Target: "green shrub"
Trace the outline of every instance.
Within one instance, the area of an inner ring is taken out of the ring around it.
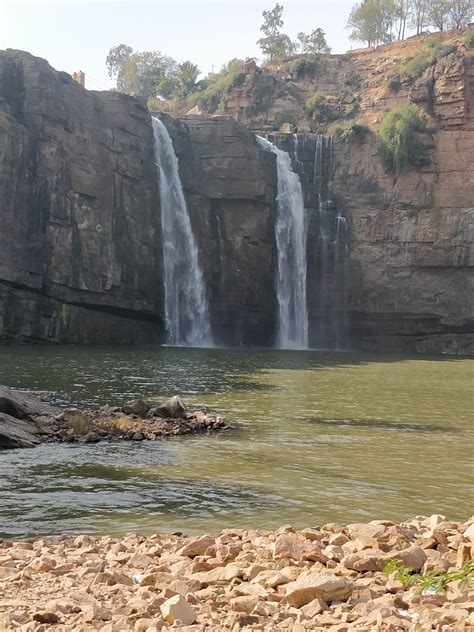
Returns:
[[[397,75],[392,77],[387,81],[386,86],[388,92],[398,92],[401,88],[401,84],[400,77]]]
[[[347,77],[345,81],[345,85],[352,88],[356,90],[360,90],[362,83],[362,78],[360,74],[353,70],[350,70]]]
[[[316,93],[305,101],[305,109],[309,117],[313,119],[313,121],[323,121],[328,122],[340,118],[340,114],[336,110],[334,102],[330,102],[324,94],[320,93]]]
[[[311,75],[315,75],[319,69],[319,62],[315,59],[301,58],[295,60],[290,64],[289,68],[292,75],[301,78],[305,76]]]
[[[211,74],[205,79],[198,83],[198,91],[185,101],[188,107],[192,107],[197,104],[204,110],[211,114],[217,111],[223,111],[230,91],[234,87],[241,85],[245,80],[245,74],[242,61],[235,59],[223,66],[220,72]]]
[[[344,112],[343,112],[345,117],[350,119],[352,118],[359,112],[360,106],[359,102],[355,101],[353,102],[345,105],[344,108]]]
[[[454,54],[457,50],[457,44],[442,44],[435,35],[427,40],[424,46],[416,55],[405,62],[400,68],[398,74],[394,79],[397,78],[401,84],[405,81],[411,82],[422,76],[429,66],[433,65],[439,60],[449,55]]]
[[[296,126],[298,123],[298,118],[297,113],[293,110],[287,109],[280,112],[276,115],[275,120],[275,128],[280,129],[283,124],[288,123],[291,125]]]
[[[424,49],[415,55],[415,56],[404,63],[400,70],[399,76],[401,81],[409,81],[421,77],[426,70],[432,63],[432,56],[430,51]]]
[[[267,102],[271,97],[273,95],[274,87],[273,83],[263,82],[258,82],[254,87],[252,91],[252,97],[255,103],[260,103]]]
[[[429,164],[426,145],[420,140],[420,132],[425,130],[420,108],[413,104],[407,104],[391,109],[384,117],[379,130],[379,135],[381,143],[380,151],[381,158],[386,170],[397,175],[407,170],[410,166],[419,167]]]
[[[467,31],[465,35],[464,36],[463,41],[467,50],[474,50],[474,29],[471,30]]]
[[[328,128],[328,134],[340,137],[342,141],[347,143],[363,141],[369,132],[369,128],[353,120],[349,120],[332,123]]]
[[[247,74],[243,71],[234,75],[230,83],[231,87],[237,87],[241,85],[245,82],[246,75]]]

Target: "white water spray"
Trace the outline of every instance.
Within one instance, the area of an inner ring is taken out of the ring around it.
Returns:
[[[166,331],[168,344],[182,346],[207,346],[212,345],[207,301],[202,271],[199,264],[198,249],[193,233],[179,174],[179,165],[170,135],[162,121],[153,117],[152,121],[155,143],[155,161],[159,177],[164,270]]]
[[[299,176],[291,169],[291,160],[288,153],[278,148],[266,139],[257,136],[257,140],[264,150],[273,152],[276,156],[278,181],[277,216],[275,227],[278,265],[276,287],[279,315],[278,346],[282,348],[295,348],[304,349],[308,347],[308,316],[306,283],[307,271],[306,245],[307,240],[303,193]]]

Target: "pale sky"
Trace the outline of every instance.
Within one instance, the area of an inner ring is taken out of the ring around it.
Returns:
[[[213,0],[204,2],[200,0],[143,0],[139,1],[51,0],[0,0],[0,49],[13,48],[25,50],[48,60],[53,67],[71,73],[77,69],[86,72],[86,86],[92,89],[106,89],[114,86],[107,74],[105,59],[110,48],[121,43],[129,44],[134,50],[159,50],[180,62],[188,59],[197,63],[204,75],[213,69],[217,70],[230,58],[250,56],[262,57],[256,42],[261,35],[262,11],[273,8],[276,0]],[[284,7],[284,31],[293,39],[299,31],[309,32],[317,26],[325,30],[328,42],[335,53],[346,52],[351,46],[345,26],[354,0],[279,0]]]

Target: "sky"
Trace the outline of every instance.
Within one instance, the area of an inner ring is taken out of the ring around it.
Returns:
[[[123,42],[138,51],[159,50],[180,62],[189,59],[198,65],[203,74],[219,69],[227,60],[237,57],[262,57],[256,42],[261,35],[262,11],[273,8],[276,0],[213,0],[205,2],[201,0],[155,0],[141,1],[49,0],[0,0],[0,49],[14,48],[28,51],[47,60],[54,68],[71,73],[80,69],[86,73],[86,87],[93,89],[108,89],[114,85],[108,76],[105,61],[109,49]],[[299,31],[309,32],[318,26],[324,30],[333,52],[340,53],[350,49],[349,33],[345,28],[350,11],[355,2],[351,0],[279,0],[284,7],[284,31],[294,39]]]

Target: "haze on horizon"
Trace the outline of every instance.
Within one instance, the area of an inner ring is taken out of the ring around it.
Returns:
[[[189,59],[198,65],[203,75],[218,69],[230,59],[249,56],[261,58],[262,54],[256,42],[261,35],[262,11],[273,8],[276,0],[212,0],[204,2],[197,0],[182,1],[142,0],[138,2],[110,0],[49,0],[3,0],[0,22],[0,49],[12,48],[24,50],[46,59],[54,68],[71,73],[80,69],[86,73],[86,86],[91,89],[110,89],[115,83],[108,77],[105,61],[109,49],[121,43],[129,44],[135,50],[159,50],[181,62]],[[307,32],[319,27],[325,31],[329,45],[335,53],[342,53],[351,48],[348,32],[345,28],[354,0],[279,0],[284,7],[284,31],[293,38],[301,31]]]

